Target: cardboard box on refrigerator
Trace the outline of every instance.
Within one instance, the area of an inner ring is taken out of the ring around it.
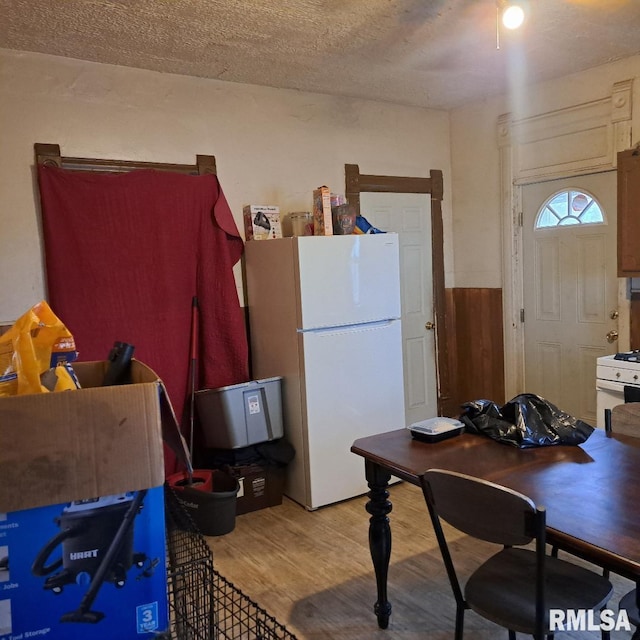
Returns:
[[[327,236],[333,235],[333,229],[331,205],[331,196],[330,189],[326,186],[321,186],[313,191],[313,213],[314,235]]]
[[[243,212],[245,235],[245,240],[262,240],[282,238],[282,233],[279,207],[272,205],[244,205]]]
[[[164,441],[183,459],[187,452],[162,383],[154,372],[138,361],[132,361],[132,384],[100,387],[108,362],[73,363],[81,385],[80,390],[6,397],[0,398],[0,640],[39,637],[55,640],[154,638],[168,628],[168,615],[164,504]]]

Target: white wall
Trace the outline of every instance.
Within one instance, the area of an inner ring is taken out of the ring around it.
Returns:
[[[510,113],[515,120],[611,96],[613,83],[633,79],[633,145],[640,139],[640,55],[562,78],[535,85],[523,86],[527,78],[521,77],[511,94],[477,102],[451,112],[451,141],[453,200],[453,251],[455,258],[455,267],[452,279],[457,287],[502,287],[502,259],[500,205],[500,173],[497,140],[497,118],[504,113]]]
[[[34,177],[34,142],[59,143],[63,155],[177,163],[194,163],[196,154],[215,155],[221,183],[242,233],[242,206],[247,203],[280,205],[282,212],[310,209],[312,188],[327,183],[334,192],[344,193],[344,163],[359,164],[361,173],[428,177],[431,168],[444,171],[445,189],[444,202],[446,270],[449,280],[453,269],[451,246],[451,195],[448,113],[393,105],[173,75],[0,49],[0,122],[2,127],[0,161],[0,324],[11,322],[46,295],[39,224],[37,187]]]

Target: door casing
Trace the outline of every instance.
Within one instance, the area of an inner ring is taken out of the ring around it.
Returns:
[[[530,183],[615,169],[617,165],[617,153],[631,147],[633,80],[627,79],[613,84],[610,92],[601,98],[555,110],[516,119],[509,113],[500,115],[497,120],[497,144],[499,151],[500,179],[500,200],[503,258],[503,320],[504,342],[505,394],[508,399],[524,391],[524,332],[521,320],[524,280],[522,265],[522,186]],[[618,279],[619,340],[618,350],[629,349],[630,323],[630,304],[625,279]]]
[[[421,193],[430,195],[431,211],[433,298],[436,338],[436,363],[438,406],[438,413],[444,416],[444,407],[448,404],[451,394],[446,311],[445,300],[445,286],[442,207],[443,191],[443,176],[441,170],[430,170],[430,178],[361,174],[358,164],[345,164],[345,194],[348,202],[356,208],[356,212],[360,215],[360,192]]]

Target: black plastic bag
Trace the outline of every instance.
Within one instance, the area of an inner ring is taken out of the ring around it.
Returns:
[[[232,449],[222,449],[210,448],[200,453],[201,459],[198,463],[206,468],[222,468],[226,466],[249,465],[256,464],[264,467],[271,466],[285,467],[295,456],[295,448],[284,438],[280,438],[253,445]]]
[[[459,418],[464,423],[466,432],[481,434],[503,443],[522,448],[557,445],[578,445],[586,441],[594,430],[592,426],[583,421],[573,417],[557,408],[554,404],[535,394],[522,394],[515,397],[501,407],[491,401],[482,399],[463,404],[464,413]]]

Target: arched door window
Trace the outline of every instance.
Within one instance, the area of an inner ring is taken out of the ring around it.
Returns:
[[[541,207],[536,218],[535,228],[540,229],[571,225],[593,225],[605,223],[603,211],[595,197],[586,192],[578,190],[563,190],[549,197]]]

